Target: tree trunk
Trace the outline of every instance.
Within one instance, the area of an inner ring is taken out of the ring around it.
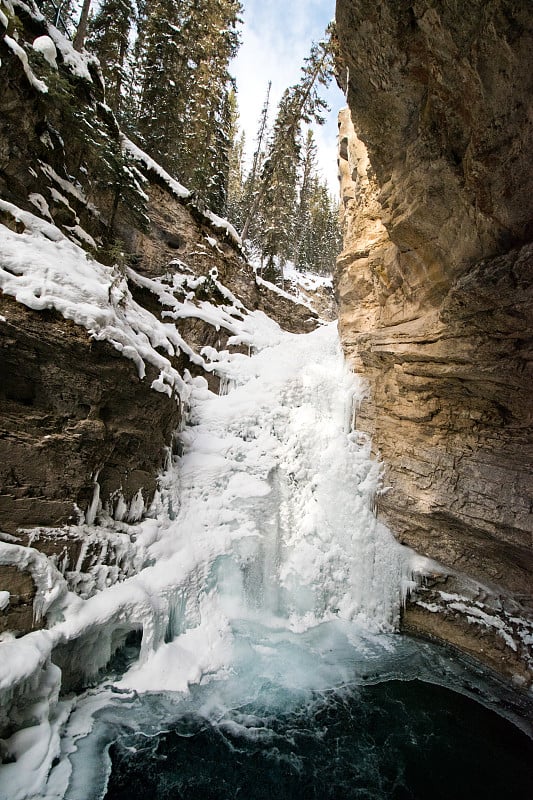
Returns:
[[[84,46],[87,34],[88,23],[91,0],[84,0],[77,30],[73,43],[74,49],[78,51],[82,50]]]

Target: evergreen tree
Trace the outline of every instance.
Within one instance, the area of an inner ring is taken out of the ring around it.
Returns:
[[[282,249],[290,233],[283,228],[285,215],[281,213],[281,205],[285,196],[287,203],[293,202],[295,190],[295,179],[300,163],[300,141],[302,124],[314,122],[321,125],[324,121],[322,114],[327,105],[320,95],[319,87],[328,85],[331,79],[333,66],[332,60],[333,54],[332,36],[333,30],[330,25],[326,33],[326,38],[317,44],[313,44],[309,56],[305,61],[299,83],[287,89],[279,105],[276,121],[261,176],[261,181],[243,227],[242,236],[244,240],[248,237],[252,221],[261,205],[270,207],[266,247],[268,260],[272,263],[276,248]],[[289,189],[289,182],[294,180],[294,184]]]
[[[184,32],[188,2],[184,0],[153,0],[139,29],[141,49],[138,53],[140,78],[138,118],[136,124],[139,138],[150,154],[159,160],[167,170],[176,171],[176,146],[183,126],[186,97],[184,76],[187,64],[187,43]]]
[[[188,102],[185,114],[187,122],[183,127],[183,138],[178,169],[184,180],[217,212],[224,213],[226,209],[230,143],[231,111],[229,96],[234,87],[228,68],[230,59],[236,55],[239,43],[237,28],[242,7],[239,0],[193,0],[188,22],[189,63],[193,68],[188,87]]]
[[[295,215],[294,234],[292,259],[297,267],[305,260],[304,252],[304,240],[309,235],[311,198],[316,176],[317,149],[312,129],[308,128],[304,150],[301,180],[300,185],[298,206]]]
[[[75,34],[78,20],[77,18],[78,10],[77,3],[73,0],[63,0],[63,2],[56,0],[38,0],[37,4],[42,14],[56,27],[68,36],[73,38]]]
[[[244,185],[245,177],[244,173],[245,145],[245,135],[244,130],[239,136],[239,118],[236,94],[233,89],[228,96],[229,118],[229,158],[227,216],[238,229],[242,226],[243,218]]]
[[[337,256],[341,246],[341,236],[339,222],[339,210],[338,205],[331,196],[326,182],[315,176],[312,185],[310,196],[308,222],[301,241],[299,257],[299,268],[323,274],[329,274],[333,272]]]
[[[135,8],[132,0],[103,0],[96,15],[90,22],[88,46],[99,58],[106,88],[106,100],[117,116],[121,118],[122,102],[122,92],[126,76],[129,39],[135,17]]]
[[[249,239],[252,244],[256,243],[259,235],[263,227],[263,223],[260,204],[257,199],[260,192],[260,180],[263,166],[266,156],[266,149],[269,135],[268,126],[270,95],[272,83],[269,81],[264,101],[259,119],[256,140],[256,145],[253,156],[252,167],[244,183],[242,210],[242,236],[243,240]]]
[[[228,163],[230,114],[228,97],[232,86],[227,64],[237,51],[239,40],[237,29],[241,5],[238,0],[154,0],[140,26],[140,89],[138,128],[141,141],[149,152],[217,211],[224,211],[229,167]]]
[[[301,143],[300,124],[292,124],[299,114],[296,97],[290,90],[286,90],[280,102],[271,138],[269,154],[263,168],[263,174],[268,176],[264,181],[264,188],[261,199],[264,229],[262,233],[261,250],[266,263],[265,277],[273,282],[279,279],[279,274],[291,248],[294,230],[295,212],[297,204],[297,188]]]
[[[80,51],[84,48],[88,25],[90,9],[92,0],[83,0],[81,12],[75,36],[74,35],[73,45],[75,49]]]

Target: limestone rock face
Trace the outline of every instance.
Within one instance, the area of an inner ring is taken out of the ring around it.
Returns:
[[[369,396],[358,414],[357,427],[369,432],[385,464],[385,492],[379,500],[379,512],[399,539],[454,571],[465,574],[531,610],[533,582],[533,216],[532,123],[533,31],[530,5],[524,0],[455,2],[338,0],[339,75],[347,90],[349,109],[341,114],[339,159],[344,216],[344,249],[338,261],[337,289],[340,308],[340,332],[348,357],[369,381]]]

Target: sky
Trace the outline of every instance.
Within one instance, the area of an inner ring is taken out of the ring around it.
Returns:
[[[285,88],[298,82],[303,59],[308,55],[312,41],[317,41],[321,38],[328,23],[334,18],[336,0],[241,0],[244,7],[241,48],[230,68],[237,82],[240,123],[246,134],[248,156],[252,156],[259,117],[266,93],[268,81],[272,79],[271,100],[271,121]],[[319,166],[323,175],[328,181],[331,191],[338,195],[337,164],[337,113],[345,104],[344,96],[334,81],[325,96],[331,109],[325,125],[314,129],[318,148]]]

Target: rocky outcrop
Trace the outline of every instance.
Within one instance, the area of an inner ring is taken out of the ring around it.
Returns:
[[[520,0],[456,3],[337,0],[337,23],[340,46],[339,75],[347,90],[349,109],[341,115],[340,164],[344,213],[344,249],[339,259],[337,280],[341,335],[348,357],[369,381],[369,399],[358,412],[357,426],[369,432],[385,464],[385,491],[379,499],[379,512],[401,541],[444,565],[450,574],[468,576],[517,615],[530,616],[533,608],[533,402],[532,387],[533,317],[533,173],[530,164],[533,130],[530,114],[533,72],[533,32],[529,4]],[[417,629],[423,612],[431,620],[433,611],[417,606]],[[452,623],[443,637],[453,640]]]
[[[183,421],[184,399],[160,384],[158,357],[163,356],[177,374],[204,375],[215,392],[220,380],[199,353],[204,347],[224,350],[232,333],[231,306],[234,301],[240,315],[261,308],[294,333],[314,329],[318,313],[257,283],[231,226],[198,205],[193,196],[124,137],[106,105],[97,64],[73,51],[70,43],[46,23],[33,3],[1,3],[0,38],[2,89],[0,100],[0,198],[0,227],[30,237],[23,211],[45,220],[44,242],[65,237],[79,245],[77,259],[88,257],[110,266],[108,295],[98,312],[104,320],[134,312],[137,304],[149,312],[143,342],[156,324],[172,325],[175,345],[169,348],[164,336],[150,344],[153,359],[140,370],[119,337],[107,339],[56,310],[53,290],[41,307],[32,307],[32,298],[16,302],[17,290],[0,292],[0,540],[45,554],[74,590],[86,595],[96,579],[108,585],[139,566],[129,551],[128,524],[140,518],[153,499],[158,480],[173,445],[173,435]],[[14,565],[12,552],[0,556],[0,590],[9,592],[9,603],[0,609],[0,629],[23,633],[46,622],[34,614],[35,583],[24,558]],[[49,63],[31,46],[35,38],[49,34],[57,44],[57,63]],[[99,512],[118,522],[117,534],[96,536],[91,529]],[[187,314],[169,318],[170,305],[187,300]],[[86,580],[79,577],[93,568],[99,574]],[[101,174],[106,158],[115,172]],[[216,307],[231,309],[216,317]],[[0,252],[0,270],[6,266]]]
[[[128,506],[140,490],[145,503],[152,499],[156,485],[155,475],[162,468],[164,453],[180,420],[179,405],[167,396],[149,389],[150,383],[158,377],[152,367],[145,379],[140,380],[132,363],[123,358],[109,343],[92,340],[83,329],[53,311],[36,312],[3,295],[0,299],[0,312],[3,317],[0,356],[0,372],[3,377],[0,393],[2,412],[0,440],[0,518],[3,532],[14,535],[18,529],[36,526],[57,526],[77,521],[80,513],[87,512],[93,498],[97,481],[104,502],[120,493]]]

